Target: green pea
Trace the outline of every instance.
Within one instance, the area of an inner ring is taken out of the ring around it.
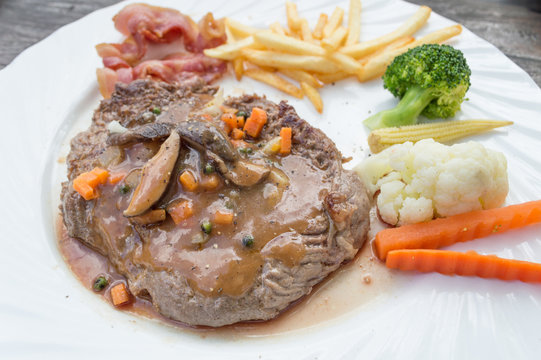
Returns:
[[[201,224],[201,228],[204,233],[206,234],[210,234],[212,230],[212,223],[210,221],[206,220],[204,220]]]
[[[254,243],[254,237],[250,234],[246,234],[248,235],[244,235],[242,239],[242,245],[247,248],[249,248],[253,247]]]
[[[94,282],[93,287],[94,291],[99,292],[103,290],[108,284],[108,280],[103,276],[98,276]]]
[[[213,173],[215,171],[215,167],[212,164],[208,163],[207,163],[204,168],[203,170],[204,174],[208,174],[206,175]]]

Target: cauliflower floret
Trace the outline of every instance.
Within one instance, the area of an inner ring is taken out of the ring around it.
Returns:
[[[470,142],[448,146],[436,142],[431,139],[426,139],[413,144],[409,142],[391,147],[376,155],[370,157],[357,166],[356,170],[372,196],[377,194],[377,205],[380,216],[386,222],[392,225],[401,225],[426,221],[436,217],[444,217],[479,209],[487,209],[499,206],[504,202],[508,192],[507,165],[505,157],[501,153],[487,149],[478,143]]]

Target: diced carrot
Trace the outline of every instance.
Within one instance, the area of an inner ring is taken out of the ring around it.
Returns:
[[[174,205],[167,207],[167,211],[177,226],[179,224],[193,215],[193,205],[191,201],[187,200],[183,200],[175,203]]]
[[[234,215],[234,213],[229,211],[223,211],[217,210],[214,216],[214,222],[217,224],[228,225],[233,223]]]
[[[220,184],[220,177],[216,173],[212,173],[214,174],[207,175],[203,177],[202,178],[200,183],[201,187],[205,190],[213,190],[217,189]]]
[[[99,183],[100,184],[105,184],[108,178],[109,174],[110,173],[106,170],[96,167],[90,173],[94,174],[96,176]]]
[[[90,186],[83,178],[77,177],[73,182],[73,189],[79,193],[86,201],[91,200],[97,198],[97,193],[94,188],[95,187]]]
[[[246,121],[243,129],[245,133],[255,138],[258,137],[263,128],[267,121],[267,114],[264,110],[257,107],[253,107],[251,114]]]
[[[292,140],[292,129],[289,127],[282,127],[280,131],[280,154],[285,155],[290,154],[291,150]]]
[[[73,183],[73,187],[85,200],[89,200],[97,198],[99,194],[96,189],[97,189],[98,185],[103,184],[106,182],[109,175],[108,171],[100,168],[95,168],[89,172],[82,173],[74,179]]]
[[[118,183],[124,179],[126,175],[125,173],[114,173],[116,174],[111,174],[109,177],[109,183],[113,185]]]
[[[541,222],[541,200],[487,210],[479,210],[434,220],[428,222],[402,226],[398,228],[391,228],[380,231],[376,236],[375,245],[378,256],[381,260],[385,260],[388,252],[392,250],[405,249],[435,249],[453,244],[457,242],[464,242],[521,227]]]
[[[225,123],[226,130],[228,133],[237,128],[237,120],[235,114],[231,113],[225,113],[221,116],[221,120]]]
[[[110,292],[112,300],[114,306],[120,306],[125,305],[131,302],[131,296],[124,283],[119,283],[111,288]]]
[[[503,280],[519,280],[525,282],[541,282],[541,264],[524,261],[499,258],[493,255],[481,255],[473,251],[464,253],[453,251],[420,249],[422,250],[394,250],[389,252],[387,256],[386,263],[386,267],[402,270],[415,270],[423,272],[437,272],[446,275],[475,276],[485,278],[495,278]]]
[[[231,138],[237,140],[243,139],[245,136],[245,132],[239,129],[235,128],[232,132],[231,134]]]
[[[237,128],[241,129],[243,128],[245,124],[245,120],[244,116],[238,116],[236,117],[237,123]]]
[[[99,184],[99,178],[94,173],[90,172],[83,172],[75,179],[84,182],[93,188],[96,188]]]
[[[191,192],[196,191],[198,187],[198,183],[191,171],[186,170],[180,175],[179,179],[184,189]]]
[[[204,113],[203,112],[202,116],[206,121],[210,121],[212,120],[212,116],[210,114]]]

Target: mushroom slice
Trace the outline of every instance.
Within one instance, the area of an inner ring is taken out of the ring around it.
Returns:
[[[237,159],[238,155],[231,143],[225,134],[211,122],[203,121],[189,120],[178,124],[177,128],[176,128],[183,141],[187,142],[188,144],[201,151],[209,150],[226,161],[233,161]]]
[[[171,134],[171,125],[164,123],[149,123],[133,128],[121,133],[112,133],[107,137],[107,145],[124,145],[136,142],[151,141],[159,140],[165,138]]]
[[[239,186],[246,187],[252,186],[260,182],[269,175],[270,171],[269,169],[261,165],[251,163],[247,161],[240,160],[232,164],[231,168],[224,174],[225,177],[234,183]]]
[[[179,154],[180,144],[180,137],[177,132],[173,132],[161,146],[157,154],[146,163],[142,170],[141,180],[135,190],[129,205],[123,214],[128,217],[140,215],[149,209],[152,205],[158,201],[163,194],[170,180],[171,174]]]
[[[156,210],[151,210],[141,215],[135,216],[130,218],[130,221],[139,225],[146,225],[155,224],[164,221],[166,218],[166,211],[163,209],[154,209]]]
[[[260,182],[269,175],[270,171],[267,167],[249,162],[245,160],[241,159],[228,165],[217,155],[209,151],[206,152],[207,157],[215,163],[217,171],[221,173],[224,177],[238,186],[245,187],[252,186]]]

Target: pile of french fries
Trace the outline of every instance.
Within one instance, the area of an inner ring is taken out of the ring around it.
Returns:
[[[282,26],[279,22],[272,23],[268,29],[260,29],[245,25],[229,18],[225,19],[227,43],[218,47],[204,50],[206,56],[231,61],[233,69],[238,80],[244,75],[270,85],[296,98],[302,98],[306,95],[320,114],[323,110],[323,102],[318,90],[324,85],[350,77],[355,77],[362,82],[382,76],[388,66],[395,57],[416,46],[431,43],[441,43],[461,33],[462,29],[460,25],[450,26],[418,38],[412,36],[427,22],[432,10],[425,6],[420,7],[417,12],[395,30],[375,39],[360,42],[361,20],[361,0],[350,0],[347,23],[344,27],[344,10],[337,6],[331,15],[321,14],[313,30],[309,26],[308,21],[298,15],[296,3],[286,2],[287,27]]]

